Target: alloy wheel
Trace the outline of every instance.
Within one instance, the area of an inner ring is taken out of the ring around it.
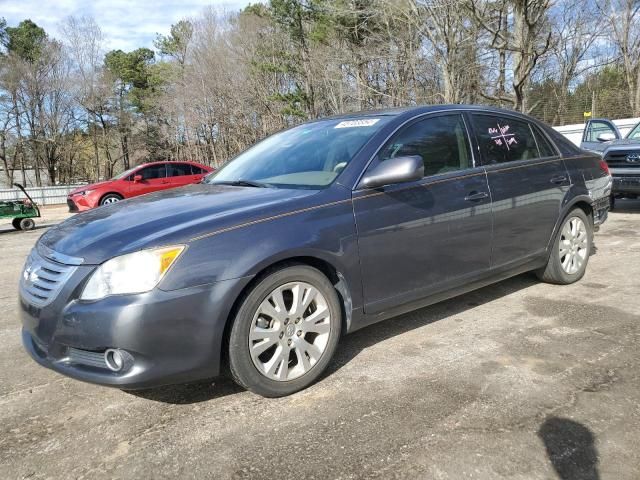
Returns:
[[[319,290],[306,282],[291,282],[275,288],[261,303],[254,315],[249,336],[249,348],[252,361],[260,373],[270,379],[280,381],[288,381],[302,376],[316,365],[326,350],[331,329],[331,315],[327,301]]]
[[[559,255],[562,268],[567,274],[573,275],[580,271],[586,260],[588,253],[588,236],[586,227],[582,219],[578,217],[571,217],[564,225],[561,234],[559,246]]]

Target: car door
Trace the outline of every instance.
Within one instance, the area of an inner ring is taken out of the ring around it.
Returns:
[[[463,115],[459,112],[418,118],[401,128],[377,153],[368,170],[391,158],[407,155],[421,155],[425,168],[425,176],[422,180],[374,189],[356,188],[353,194],[354,215],[356,220],[366,313],[376,313],[444,290],[488,270],[490,266],[491,236],[491,218],[490,197],[484,168],[475,165]]]
[[[498,268],[526,262],[544,254],[560,212],[563,199],[570,186],[570,178],[563,161],[544,133],[534,124],[521,118],[500,114],[473,113],[471,120],[487,175],[492,197],[493,227],[492,258],[492,268]]]
[[[129,192],[129,196],[136,196],[164,189],[168,187],[166,175],[166,164],[162,163],[147,166],[139,170],[133,174],[133,179]],[[134,178],[139,175],[141,179],[137,181]]]
[[[169,188],[172,188],[187,185],[195,182],[191,164],[186,163],[172,162],[167,164],[167,177]]]
[[[581,148],[593,151],[603,151],[605,147],[606,137],[610,140],[622,138],[615,124],[608,120],[598,119],[596,120],[589,120],[585,126],[581,144]]]

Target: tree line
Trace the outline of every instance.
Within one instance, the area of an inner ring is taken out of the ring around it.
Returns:
[[[272,0],[229,13],[210,8],[172,25],[169,34],[158,35],[151,48],[144,46],[131,51],[106,50],[107,40],[95,19],[70,17],[63,21],[56,38],[28,19],[12,26],[0,19],[0,159],[6,183],[25,180],[25,169],[33,169],[36,185],[89,181],[106,178],[147,160],[190,159],[216,167],[268,134],[309,119],[352,111],[423,104],[479,103],[504,107],[531,114],[551,124],[582,123],[584,112],[611,117],[640,116],[640,2],[634,0]]]

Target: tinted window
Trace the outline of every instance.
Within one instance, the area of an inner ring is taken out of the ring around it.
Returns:
[[[167,164],[167,176],[172,177],[177,176],[181,176],[192,175],[191,164],[175,163]]]
[[[549,157],[558,155],[555,148],[551,145],[544,134],[535,126],[531,126],[534,134],[541,157]]]
[[[380,162],[396,157],[418,155],[422,158],[425,168],[425,176],[470,168],[472,164],[468,140],[462,115],[457,114],[432,117],[419,121],[401,130],[382,150],[377,157]]]
[[[191,167],[194,175],[199,174],[207,173],[205,170],[199,167],[192,165]]]
[[[599,141],[597,137],[602,134],[612,134],[617,136],[615,130],[608,122],[598,121],[591,121],[585,133],[585,137],[583,141],[590,142],[597,142]]]
[[[142,177],[143,180],[148,180],[162,178],[166,178],[166,169],[165,164],[159,164],[161,165],[156,165],[144,168],[139,173]]]
[[[528,123],[508,117],[488,115],[472,115],[477,138],[484,157],[485,163],[492,164],[521,160],[540,158],[535,139]]]

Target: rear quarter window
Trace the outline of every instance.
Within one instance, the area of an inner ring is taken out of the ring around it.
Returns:
[[[530,125],[531,128],[534,134],[539,151],[540,157],[549,157],[556,156],[557,152],[556,150],[536,125]]]
[[[485,164],[498,164],[521,160],[535,159],[541,157],[530,123],[507,116],[475,114],[472,117],[476,135]]]

